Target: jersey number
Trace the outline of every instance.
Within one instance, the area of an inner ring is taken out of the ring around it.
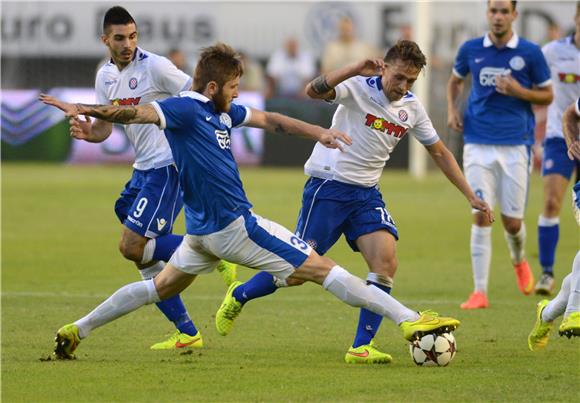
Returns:
[[[394,225],[394,221],[389,213],[385,208],[379,207],[374,208],[379,211],[381,215],[381,220],[382,224],[387,224]]]
[[[144,198],[144,197],[140,199],[135,208],[136,211],[133,213],[134,217],[138,218],[142,215],[144,210],[146,207],[148,202],[147,198]]]

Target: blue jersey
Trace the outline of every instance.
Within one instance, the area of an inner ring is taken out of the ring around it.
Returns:
[[[453,73],[462,79],[470,73],[473,77],[471,91],[464,115],[464,135],[465,143],[500,145],[512,145],[533,144],[534,138],[535,119],[529,102],[514,97],[503,95],[496,91],[496,75],[510,75],[524,87],[530,89],[534,86],[543,87],[551,84],[550,70],[539,46],[519,37],[514,33],[509,42],[502,49],[494,46],[488,35],[467,41],[460,48],[454,64]]]
[[[179,96],[152,103],[160,117],[160,128],[164,130],[179,172],[179,179],[183,192],[187,233],[194,235],[205,235],[221,230],[252,207],[245,194],[237,166],[230,147],[230,129],[243,124],[250,119],[250,110],[243,106],[232,104],[229,113],[219,113],[208,98],[196,92],[183,92]]]

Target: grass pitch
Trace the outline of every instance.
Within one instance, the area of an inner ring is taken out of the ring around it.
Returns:
[[[151,305],[93,332],[79,347],[76,362],[40,361],[50,353],[57,328],[82,316],[122,285],[139,279],[135,269],[116,251],[121,229],[113,213],[113,203],[130,173],[129,167],[87,167],[3,164],[2,173],[2,399],[6,402],[39,402],[316,401],[398,401],[402,402],[477,401],[580,401],[580,340],[561,338],[554,331],[545,352],[528,352],[526,339],[534,321],[536,296],[523,297],[518,291],[499,222],[494,225],[489,310],[462,312],[458,307],[472,289],[469,255],[470,209],[463,197],[438,173],[418,183],[404,173],[386,171],[381,182],[382,192],[401,234],[398,248],[399,266],[393,295],[414,309],[430,308],[462,319],[462,325],[455,333],[459,351],[453,362],[446,368],[420,368],[413,364],[399,329],[386,319],[376,339],[381,349],[394,355],[394,363],[382,366],[350,366],[343,363],[343,356],[353,338],[359,311],[342,304],[314,284],[283,290],[263,300],[248,303],[229,337],[220,337],[215,330],[213,317],[226,290],[217,274],[200,277],[182,296],[207,346],[189,353],[149,351],[149,346],[170,334],[173,328]],[[244,169],[241,174],[256,212],[293,229],[299,206],[304,178],[300,170]],[[567,201],[563,210],[556,270],[558,284],[569,271],[578,246],[578,232]],[[535,175],[532,182],[527,219],[529,260],[538,274],[536,223],[542,200],[540,179]],[[360,255],[352,253],[342,239],[328,254],[361,278],[368,272]],[[240,269],[240,278],[248,279],[254,271]],[[175,232],[184,231],[181,217]]]

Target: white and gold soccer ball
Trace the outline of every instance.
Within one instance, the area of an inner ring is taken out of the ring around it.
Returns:
[[[419,366],[447,366],[455,356],[456,352],[456,341],[452,333],[445,333],[441,334],[427,334],[411,342],[409,346],[411,356],[415,364]]]

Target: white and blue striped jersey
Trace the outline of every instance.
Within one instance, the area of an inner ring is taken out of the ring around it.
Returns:
[[[160,129],[164,130],[179,172],[179,179],[183,192],[187,233],[193,235],[206,235],[220,231],[240,216],[248,212],[252,206],[246,197],[235,160],[231,151],[230,142],[231,129],[244,124],[251,118],[251,112],[249,108],[232,103],[229,113],[217,113],[213,102],[203,95],[196,92],[187,91],[181,93],[179,97],[174,97],[152,103],[160,119]]]
[[[95,87],[97,104],[129,105],[138,105],[173,96],[182,91],[190,88],[192,80],[188,75],[180,71],[166,58],[137,48],[132,62],[121,71],[117,67],[111,60],[97,71]],[[136,124],[134,125],[125,125],[125,131],[136,153],[135,161],[133,165],[134,169],[145,170],[167,166],[173,162],[171,151],[165,137],[157,126],[149,124],[144,125]]]
[[[332,121],[332,128],[339,130],[351,136],[353,142],[351,146],[345,147],[345,152],[335,149],[326,148],[320,143],[316,144],[310,157],[305,164],[305,174],[322,179],[332,179],[341,182],[366,187],[372,187],[378,183],[384,167],[394,149],[401,139],[410,131],[424,146],[434,144],[439,138],[423,106],[413,93],[409,92],[398,101],[390,102],[382,90],[381,77],[371,77],[355,76],[335,86],[336,96],[333,102],[339,104]]]
[[[551,85],[550,71],[539,46],[514,34],[505,47],[497,48],[488,35],[466,41],[459,49],[453,69],[453,74],[460,78],[465,78],[470,72],[473,78],[467,106],[464,113],[464,137],[465,143],[496,145],[531,145],[534,141],[535,121],[530,102],[496,92],[496,76],[509,74],[524,87],[530,89],[534,86],[545,87]]]
[[[546,138],[563,138],[562,117],[564,111],[580,94],[580,51],[574,42],[574,36],[572,35],[546,44],[542,49],[548,63],[551,73],[554,92],[554,99],[548,108]]]

